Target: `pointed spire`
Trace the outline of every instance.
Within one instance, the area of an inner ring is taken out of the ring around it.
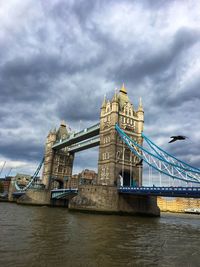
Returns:
[[[66,124],[64,120],[62,120],[60,126],[62,126],[66,127]]]
[[[127,94],[127,91],[124,85],[124,82],[120,90],[120,92],[121,92],[125,94]]]
[[[54,128],[52,127],[49,131],[48,136],[51,136],[52,134],[56,134],[56,128]]]
[[[112,100],[112,102],[118,102],[117,88],[115,88],[115,92],[114,96]]]
[[[139,102],[138,111],[143,111],[142,98],[140,96]]]
[[[54,127],[52,127],[49,132],[50,134],[54,133]]]
[[[106,106],[106,95],[105,93],[104,98],[102,105],[102,108],[105,108]]]

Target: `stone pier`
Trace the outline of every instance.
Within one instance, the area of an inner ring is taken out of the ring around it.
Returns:
[[[156,197],[136,196],[130,195],[126,195],[118,194],[116,186],[89,185],[87,186],[79,186],[79,193],[76,197],[72,198],[69,202],[69,209],[72,210],[92,212],[98,212],[112,214],[124,214],[137,215],[156,216],[160,216],[160,211],[157,205],[156,201]]]

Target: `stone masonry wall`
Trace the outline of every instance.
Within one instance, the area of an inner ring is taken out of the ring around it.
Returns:
[[[148,197],[139,197],[135,196],[125,195],[118,194],[116,187],[112,186],[90,185],[86,186],[84,185],[79,187],[79,195],[73,198],[69,202],[69,209],[76,210],[99,212],[112,213],[118,213],[123,214],[121,213],[136,214],[142,214],[155,216],[159,216],[160,213],[156,202],[156,198]]]
[[[39,191],[39,190],[38,190],[31,189],[27,190],[25,195],[19,198],[17,201],[18,204],[42,205],[50,205],[50,196],[51,192],[47,190],[43,190]]]
[[[69,204],[69,208],[71,209],[75,209],[97,211],[114,212],[117,210],[118,204],[117,189],[113,187],[109,186],[91,185],[82,185],[84,186],[79,186],[79,192],[78,196],[75,197],[70,200]]]

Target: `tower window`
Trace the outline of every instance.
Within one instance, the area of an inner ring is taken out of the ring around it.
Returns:
[[[105,152],[105,154],[104,152],[102,156],[103,160],[105,160],[109,159],[109,152]]]

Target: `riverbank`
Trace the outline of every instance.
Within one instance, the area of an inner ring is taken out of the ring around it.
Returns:
[[[185,213],[186,210],[193,209],[200,209],[200,199],[188,198],[177,198],[161,197],[157,197],[157,204],[160,209],[161,212],[181,213]]]

